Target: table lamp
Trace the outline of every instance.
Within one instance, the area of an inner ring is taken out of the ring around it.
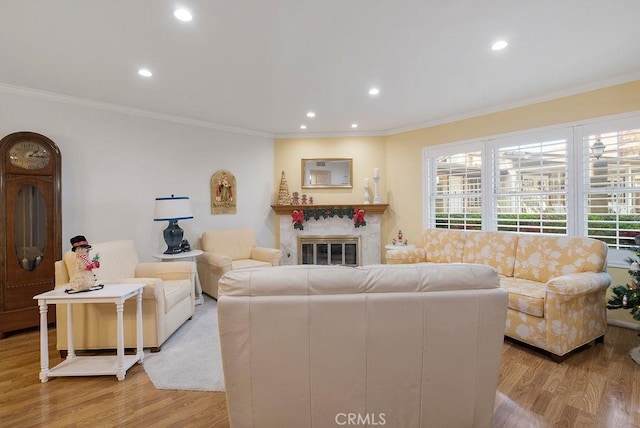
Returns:
[[[155,206],[154,221],[168,221],[169,225],[163,232],[164,240],[168,247],[164,254],[175,254],[183,252],[181,246],[184,233],[182,229],[178,225],[178,220],[192,219],[193,217],[188,197],[176,197],[173,195],[170,197],[161,197],[155,199]]]

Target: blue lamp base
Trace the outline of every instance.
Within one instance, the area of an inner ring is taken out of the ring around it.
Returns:
[[[182,249],[181,245],[184,234],[184,231],[178,225],[178,220],[169,220],[169,224],[167,228],[163,231],[163,236],[168,248],[163,254],[174,254],[181,253]]]

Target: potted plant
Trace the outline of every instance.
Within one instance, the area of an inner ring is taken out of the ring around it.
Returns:
[[[628,272],[631,278],[630,284],[618,285],[612,288],[613,296],[610,297],[607,303],[607,308],[612,310],[623,309],[629,310],[634,320],[640,321],[640,263],[637,261],[640,257],[640,245],[632,249],[636,257],[626,259],[631,264]],[[640,365],[640,346],[633,349],[630,353],[632,358]]]

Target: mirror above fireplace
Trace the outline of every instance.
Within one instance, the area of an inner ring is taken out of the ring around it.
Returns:
[[[302,159],[302,179],[301,177],[302,188],[352,188],[352,170],[352,159],[348,158],[326,158],[324,159]]]

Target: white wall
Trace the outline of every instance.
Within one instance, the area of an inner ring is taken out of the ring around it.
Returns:
[[[117,239],[134,239],[141,261],[154,261],[152,254],[165,250],[162,232],[168,222],[153,222],[154,203],[157,196],[190,196],[194,219],[179,222],[193,248],[199,248],[198,239],[204,230],[244,227],[254,228],[259,245],[274,246],[274,215],[270,207],[273,202],[273,138],[230,132],[154,119],[38,97],[17,93],[0,91],[0,138],[14,132],[27,131],[41,133],[54,141],[62,152],[62,194],[63,252],[70,248],[69,239],[78,234],[85,235],[91,243]],[[219,169],[229,170],[237,178],[237,214],[212,215],[210,209],[210,178]]]

